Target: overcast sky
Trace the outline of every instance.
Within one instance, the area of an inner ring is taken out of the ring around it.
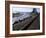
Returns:
[[[33,8],[23,8],[13,7],[12,11],[13,9],[13,13],[22,12],[32,12],[33,10]],[[37,12],[40,12],[40,10],[41,9],[37,8]]]

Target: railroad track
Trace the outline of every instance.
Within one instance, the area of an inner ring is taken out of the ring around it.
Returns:
[[[37,19],[39,15],[37,16],[31,21],[29,21],[31,22],[27,24],[20,30],[27,30],[28,28],[29,26],[30,28],[30,24],[31,26],[33,22]]]
[[[36,18],[40,15],[37,15],[33,17],[29,17],[28,19],[24,20],[21,22],[17,23],[13,25],[13,30],[26,30],[32,23],[35,19],[38,19]]]

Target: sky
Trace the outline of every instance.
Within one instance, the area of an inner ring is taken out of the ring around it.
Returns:
[[[22,7],[21,8],[19,7],[13,7],[12,11],[13,9],[13,13],[22,12],[32,12],[33,10],[33,8],[28,8],[24,7],[26,8]],[[40,8],[36,8],[38,13],[39,11],[40,13]]]

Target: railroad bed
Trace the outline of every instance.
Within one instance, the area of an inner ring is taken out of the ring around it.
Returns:
[[[29,27],[29,23],[30,23],[39,15],[34,15],[36,16],[29,17],[26,19],[13,25],[13,30],[24,30],[28,25]]]

